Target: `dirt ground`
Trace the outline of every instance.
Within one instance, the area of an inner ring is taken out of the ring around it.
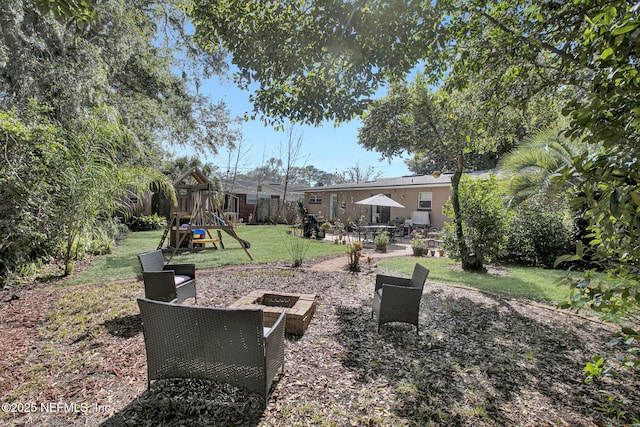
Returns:
[[[2,293],[2,301],[8,301],[14,292],[20,299],[0,303],[0,398],[3,403],[0,424],[25,426],[170,425],[248,425],[271,426],[310,425],[399,426],[602,426],[631,425],[640,415],[640,374],[615,365],[620,350],[606,345],[614,336],[615,328],[529,301],[509,299],[428,281],[422,298],[419,335],[411,325],[395,324],[383,326],[379,334],[370,313],[374,277],[379,268],[356,275],[343,271],[326,271],[311,264],[295,270],[279,264],[198,271],[198,305],[227,306],[254,289],[317,294],[319,306],[303,337],[287,336],[285,346],[285,369],[264,410],[257,397],[227,385],[198,380],[161,381],[146,389],[146,363],[141,324],[135,300],[143,294],[141,282],[130,281],[58,289],[54,284],[36,284]],[[586,383],[583,368],[594,354],[607,356],[620,373]]]

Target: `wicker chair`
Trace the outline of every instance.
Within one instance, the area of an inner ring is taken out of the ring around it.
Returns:
[[[416,326],[416,333],[418,333],[418,328],[419,308],[423,290],[429,271],[426,267],[416,263],[411,279],[407,278],[377,274],[376,279],[372,310],[372,318],[375,313],[378,319],[378,333],[380,330],[380,326],[390,322],[403,322],[412,324]]]
[[[161,250],[156,250],[137,255],[142,268],[145,293],[146,298],[160,301],[181,303],[188,298],[193,298],[197,302],[196,294],[195,273],[195,264],[164,264],[164,258]]]
[[[285,309],[270,329],[263,327],[263,312],[258,309],[236,309],[187,306],[139,298],[138,302],[142,320],[147,359],[148,388],[153,380],[172,378],[202,378],[230,384],[264,396],[266,404],[274,377],[279,369],[284,372]]]

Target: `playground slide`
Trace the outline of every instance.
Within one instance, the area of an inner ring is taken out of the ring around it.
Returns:
[[[236,239],[247,249],[251,248],[250,247],[250,242],[246,241],[247,240],[242,239],[233,232],[229,230],[232,230],[232,228],[230,227],[227,227],[223,228],[224,231],[235,239]]]
[[[239,241],[245,247],[243,248],[249,249],[250,247],[250,242],[240,238],[233,230],[232,226],[228,225],[224,218],[220,217],[216,217],[217,221],[224,227],[222,229],[228,234]]]
[[[229,235],[241,243],[245,249],[250,249],[250,242],[240,238],[235,232],[232,226],[227,223],[225,219],[210,212],[207,212],[207,215],[219,224],[221,229]]]

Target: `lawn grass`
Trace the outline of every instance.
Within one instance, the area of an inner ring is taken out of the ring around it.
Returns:
[[[527,298],[542,302],[556,304],[565,300],[569,297],[569,289],[564,286],[559,286],[555,284],[559,278],[569,274],[579,277],[580,273],[538,268],[509,266],[500,269],[500,274],[482,274],[465,272],[458,268],[451,268],[451,266],[459,266],[460,263],[447,258],[421,257],[401,257],[381,260],[378,264],[383,268],[410,275],[416,262],[419,262],[427,267],[430,271],[428,279],[433,281],[467,286],[494,293],[519,298]]]
[[[383,268],[410,276],[415,262],[421,262],[430,269],[429,279],[438,282],[468,286],[494,293],[519,298],[527,298],[547,303],[556,304],[566,300],[569,295],[569,288],[555,285],[557,279],[568,273],[563,271],[524,267],[506,267],[500,275],[468,273],[451,267],[458,266],[459,262],[444,258],[406,256],[402,257],[382,259],[377,263]],[[258,225],[237,227],[236,231],[241,238],[250,242],[249,251],[253,257],[251,261],[238,242],[231,237],[223,233],[223,241],[225,249],[205,250],[194,253],[185,252],[176,254],[170,262],[174,263],[195,263],[197,269],[212,268],[231,265],[254,264],[288,261],[293,265],[293,254],[297,250],[306,250],[304,260],[344,253],[345,247],[324,242],[300,238],[286,233],[288,226]],[[113,253],[97,257],[89,268],[63,281],[63,286],[106,282],[127,279],[136,279],[140,274],[140,267],[137,254],[157,248],[163,231],[132,232],[116,246]]]
[[[306,250],[304,260],[345,252],[344,247],[310,239],[303,239],[286,233],[288,227],[283,225],[257,225],[237,227],[236,231],[239,237],[250,242],[249,251],[254,260],[251,260],[237,241],[223,232],[222,237],[225,249],[209,249],[191,253],[187,251],[175,255],[171,261],[173,263],[195,263],[198,269],[253,263],[255,264],[285,261],[290,260],[293,265],[293,254],[300,250]],[[156,249],[164,231],[131,232],[116,246],[113,253],[97,257],[89,268],[63,281],[62,285],[74,285],[90,283],[96,283],[136,278],[141,272],[137,254]]]

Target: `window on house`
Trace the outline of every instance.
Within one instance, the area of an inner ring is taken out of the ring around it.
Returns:
[[[418,195],[418,210],[431,210],[432,208],[432,192],[419,192]]]
[[[258,199],[263,200],[267,199],[271,199],[271,195],[262,193],[263,194],[257,194],[253,193],[255,194],[247,194],[246,203],[248,205],[254,205],[256,204]]]
[[[322,202],[322,195],[320,194],[311,194],[309,198],[309,204],[321,204]]]

